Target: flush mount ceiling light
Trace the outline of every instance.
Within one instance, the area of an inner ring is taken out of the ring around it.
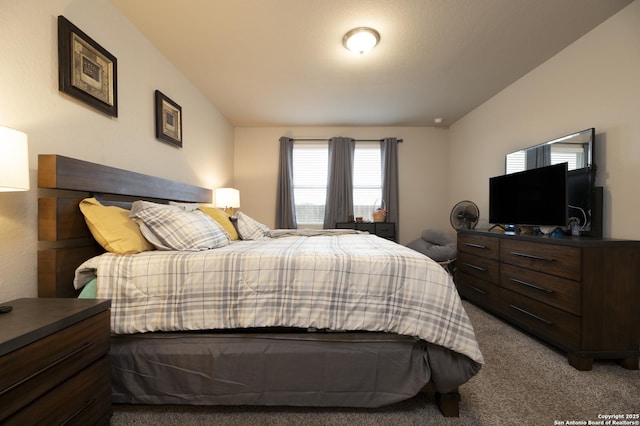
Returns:
[[[343,38],[343,44],[348,50],[361,55],[367,53],[377,45],[380,40],[380,34],[374,29],[366,27],[358,27],[360,28],[355,28],[346,33]]]

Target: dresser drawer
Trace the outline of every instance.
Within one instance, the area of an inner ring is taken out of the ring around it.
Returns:
[[[500,286],[513,291],[574,314],[580,316],[581,314],[581,283],[574,281],[506,264],[502,264],[500,270]]]
[[[520,241],[506,239],[501,242],[500,251],[500,256],[501,262],[518,266],[578,281],[582,280],[582,271],[581,250],[580,248]]]
[[[495,284],[497,285],[499,281],[499,264],[497,261],[478,256],[473,255],[466,253],[458,253],[456,264],[458,270],[467,274]]]
[[[458,252],[464,252],[491,259],[498,260],[500,252],[499,250],[500,244],[500,239],[486,236],[458,233],[457,248]]]
[[[25,405],[39,397],[77,373],[96,360],[108,353],[110,345],[109,316],[109,311],[104,311],[85,320],[72,325],[5,355],[0,364],[0,406],[2,410],[0,414],[0,420],[15,412]]]
[[[580,339],[580,317],[574,315],[505,289],[500,288],[501,309],[503,314],[522,326],[545,337],[555,340],[555,342],[567,347],[579,347],[581,342]]]
[[[478,304],[498,311],[500,307],[499,300],[499,287],[495,285],[472,276],[458,270],[456,273],[456,287],[460,295]]]
[[[95,419],[103,419],[104,423],[108,425],[108,420],[111,414],[111,398],[110,365],[108,356],[104,356],[99,360],[36,400],[8,419],[2,424],[11,425],[40,424],[52,424],[81,425],[94,424]]]

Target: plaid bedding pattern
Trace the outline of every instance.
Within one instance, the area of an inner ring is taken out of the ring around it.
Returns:
[[[241,239],[246,240],[257,240],[261,239],[266,238],[269,228],[265,225],[258,222],[249,216],[241,212],[237,212],[236,216],[237,220],[237,228],[240,235]]]
[[[465,355],[479,363],[484,363],[472,327],[450,276],[436,263],[419,253],[390,241],[368,234],[341,234],[312,236],[291,236],[253,241],[239,241],[217,249],[199,252],[157,251],[126,255],[103,254],[84,263],[75,273],[82,275],[94,271],[98,279],[97,298],[112,298],[111,325],[113,333],[126,334],[139,332],[267,327],[295,327],[337,330],[357,330],[382,331],[412,336],[443,346]]]
[[[170,205],[164,205],[143,201],[135,201],[132,206],[130,217],[138,221],[142,221],[144,226],[140,226],[142,234],[159,249],[166,250],[190,250],[194,251],[211,249],[227,245],[230,240],[229,236],[215,220],[198,210],[185,211],[179,207]]]

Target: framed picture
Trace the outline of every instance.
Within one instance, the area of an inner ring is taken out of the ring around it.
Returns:
[[[163,141],[182,147],[183,146],[182,137],[182,111],[181,107],[158,90],[155,90],[155,122],[156,138]]]
[[[59,71],[59,90],[82,101],[96,109],[110,116],[118,117],[117,96],[117,59],[91,38],[64,17],[58,15],[58,49]]]

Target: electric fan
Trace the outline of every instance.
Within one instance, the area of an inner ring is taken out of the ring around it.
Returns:
[[[451,224],[454,229],[474,229],[478,222],[479,216],[479,210],[476,204],[468,200],[464,200],[457,203],[453,208],[450,215],[450,220]]]

